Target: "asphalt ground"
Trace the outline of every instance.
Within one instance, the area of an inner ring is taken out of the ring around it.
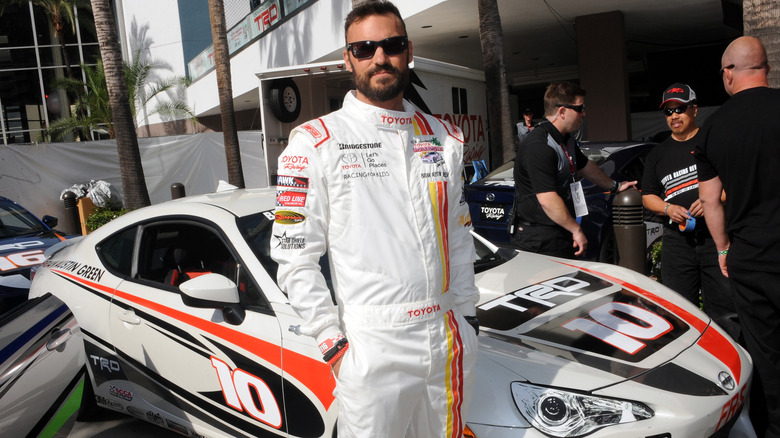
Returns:
[[[94,419],[87,421],[77,421],[68,437],[71,438],[127,438],[150,437],[163,438],[182,437],[180,435],[153,424],[130,416],[122,413],[110,411],[105,409],[100,409],[96,414]]]

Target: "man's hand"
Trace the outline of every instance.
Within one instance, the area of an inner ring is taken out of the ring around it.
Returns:
[[[579,256],[585,253],[587,246],[588,241],[584,233],[580,227],[572,234],[573,238],[573,248],[578,248],[574,255]]]
[[[685,224],[689,218],[688,214],[688,210],[681,206],[673,204],[670,204],[666,211],[667,216],[674,222],[680,224]]]
[[[697,200],[693,202],[688,210],[693,217],[699,217],[703,216],[704,213],[700,198],[699,200],[698,198]]]
[[[638,181],[634,180],[636,181],[624,181],[619,184],[617,192],[621,192],[628,189],[629,188],[635,188]]]
[[[728,278],[727,261],[727,254],[719,254],[718,259],[719,266],[724,276]]]

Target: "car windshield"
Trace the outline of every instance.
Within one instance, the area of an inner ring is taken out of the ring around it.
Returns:
[[[0,203],[0,238],[5,238],[36,234],[47,231],[45,227],[35,216],[12,202],[2,200]]]
[[[599,147],[593,147],[581,146],[581,150],[586,157],[591,161],[598,165],[604,162],[609,156],[611,152],[603,148]]]

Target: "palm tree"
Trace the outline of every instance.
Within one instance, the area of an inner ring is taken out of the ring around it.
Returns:
[[[232,90],[232,80],[230,68],[230,59],[226,33],[225,17],[223,0],[209,0],[209,8],[214,50],[214,57],[221,114],[221,118],[228,172],[229,183],[240,188],[245,187],[241,162],[240,151],[234,112]]]
[[[144,176],[133,117],[129,102],[129,97],[124,75],[123,64],[110,0],[91,0],[92,7],[101,55],[103,61],[110,106],[113,117],[120,167],[121,176],[126,208],[132,210],[151,204]]]
[[[503,58],[503,35],[497,0],[478,0],[478,9],[480,33],[480,37],[486,80],[489,134],[491,149],[492,167],[495,168],[514,157],[514,142],[509,115],[509,94],[506,71]]]
[[[69,134],[75,134],[81,131],[89,133],[91,141],[95,139],[93,132],[108,134],[110,139],[116,137],[102,60],[94,66],[81,66],[86,78],[86,83],[76,79],[62,79],[54,82],[55,86],[79,97],[75,115],[59,119],[51,124],[45,134],[55,141],[63,139]],[[152,99],[179,86],[186,86],[189,81],[185,78],[174,78],[162,81],[149,82],[150,73],[156,66],[143,61],[137,52],[132,63],[123,65],[126,87],[128,91],[131,114],[135,122],[139,110],[146,108]],[[184,100],[176,99],[159,103],[150,110],[144,111],[144,120],[155,114],[180,118],[186,117],[192,120],[198,121]]]
[[[768,62],[771,67],[768,78],[770,87],[775,88],[780,88],[780,45],[780,22],[778,12],[780,9],[780,0],[743,0],[743,17],[744,35],[756,37],[762,42],[767,51]]]

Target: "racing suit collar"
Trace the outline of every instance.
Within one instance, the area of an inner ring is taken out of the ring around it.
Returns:
[[[376,107],[363,102],[357,99],[355,90],[351,90],[345,97],[345,106],[352,106],[364,114],[376,127],[395,130],[400,129],[407,129],[412,126],[416,108],[406,100],[403,101],[404,111],[392,111]]]

